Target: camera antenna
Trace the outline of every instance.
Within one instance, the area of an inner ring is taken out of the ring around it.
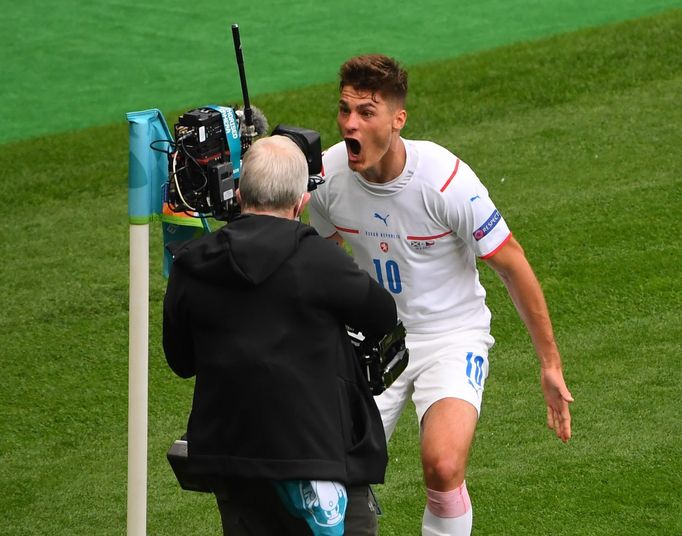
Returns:
[[[245,146],[243,150],[249,147],[257,134],[253,119],[253,112],[250,103],[247,86],[241,42],[238,24],[232,24],[232,32],[236,56],[240,79],[244,105],[244,120],[242,136],[242,141]]]

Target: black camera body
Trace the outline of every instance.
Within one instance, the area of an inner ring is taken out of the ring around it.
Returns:
[[[406,331],[400,320],[393,330],[380,339],[376,340],[368,339],[360,332],[347,328],[348,334],[373,395],[378,395],[385,391],[406,368],[409,360],[409,352],[405,344]]]
[[[181,115],[174,127],[175,135],[175,151],[169,154],[169,180],[167,193],[169,205],[174,212],[192,212],[211,215],[218,220],[228,220],[237,215],[239,211],[235,194],[236,180],[222,114],[214,109],[206,107],[191,110]]]

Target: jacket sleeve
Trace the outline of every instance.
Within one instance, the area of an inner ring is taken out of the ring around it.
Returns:
[[[357,329],[367,336],[373,336],[380,337],[391,331],[396,325],[398,320],[395,301],[391,294],[365,272],[361,271],[367,279],[367,291],[365,300],[357,305],[351,313],[350,319],[347,323],[351,326]]]
[[[337,310],[344,323],[360,331],[366,336],[374,336],[381,337],[393,329],[397,322],[396,304],[391,294],[378,283],[370,277],[367,272],[359,268],[353,259],[338,246],[328,241],[326,243],[328,252],[326,256],[330,276],[326,278],[325,287],[333,308]]]
[[[163,308],[163,347],[168,365],[179,377],[188,378],[196,374],[194,347],[189,320],[187,313],[187,305],[183,303],[183,297],[187,284],[183,272],[175,265],[171,268]]]

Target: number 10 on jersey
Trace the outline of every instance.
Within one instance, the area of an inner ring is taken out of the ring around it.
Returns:
[[[397,294],[402,291],[402,287],[399,268],[397,263],[392,260],[387,260],[383,265],[380,259],[373,259],[373,263],[375,268],[377,281],[385,288],[387,288],[392,293]]]

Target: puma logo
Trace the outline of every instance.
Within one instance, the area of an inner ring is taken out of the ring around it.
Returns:
[[[387,219],[389,218],[390,214],[388,214],[384,217],[383,217],[378,213],[375,212],[374,215],[375,218],[379,219],[384,222],[385,225],[388,226]]]

